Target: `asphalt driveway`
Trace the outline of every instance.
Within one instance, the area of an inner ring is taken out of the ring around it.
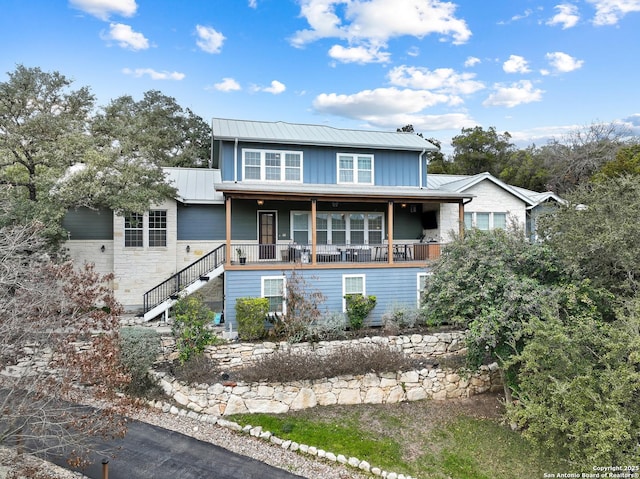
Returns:
[[[108,479],[290,479],[302,477],[268,465],[256,460],[229,451],[224,448],[142,422],[133,421],[128,424],[128,432],[123,439],[105,442],[104,447],[119,448],[115,458],[109,458],[108,471]],[[102,457],[95,457],[92,464],[81,472],[92,479],[102,479]],[[67,467],[63,458],[48,458],[57,464]]]

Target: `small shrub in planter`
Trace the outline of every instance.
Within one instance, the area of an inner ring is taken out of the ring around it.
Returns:
[[[244,298],[238,298],[235,305],[236,313],[236,318],[238,325],[238,334],[241,339],[248,340],[257,340],[263,338],[266,334],[265,320],[269,309],[269,302],[267,298],[256,298],[246,297]]]
[[[350,294],[345,296],[346,304],[346,312],[350,328],[356,330],[361,329],[365,320],[376,304],[377,300],[376,296],[365,296],[358,294]]]

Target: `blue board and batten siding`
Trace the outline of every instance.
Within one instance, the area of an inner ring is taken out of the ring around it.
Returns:
[[[362,148],[357,149],[325,147],[247,143],[239,142],[236,153],[234,142],[221,142],[217,149],[220,153],[219,162],[223,181],[242,181],[243,177],[242,164],[242,149],[282,150],[293,151],[301,151],[303,156],[303,184],[337,184],[337,157],[338,153],[361,154],[374,154],[374,184],[378,186],[419,186],[419,168],[420,153],[413,151],[375,150]],[[422,184],[426,184],[426,166],[423,162],[423,180]],[[237,172],[234,164],[234,158],[237,158]]]
[[[95,210],[84,207],[78,207],[80,208],[68,210],[62,220],[62,225],[69,235],[69,239],[76,240],[113,240],[113,214],[112,210],[102,209]]]
[[[426,273],[426,268],[409,268],[359,269],[352,268],[296,271],[304,280],[309,291],[319,291],[325,296],[325,300],[320,306],[321,311],[334,312],[343,312],[343,275],[365,275],[365,294],[377,296],[377,305],[369,316],[367,323],[374,326],[382,325],[382,315],[396,307],[402,305],[408,308],[417,308],[418,296],[418,273]],[[258,271],[252,270],[242,271],[234,270],[225,272],[225,300],[226,304],[225,319],[237,329],[235,306],[237,299],[243,297],[261,297],[262,277],[291,276],[291,271],[282,272],[278,271]]]
[[[225,209],[224,205],[186,205],[178,204],[177,211],[177,240],[202,240],[225,241],[226,237],[225,222]]]

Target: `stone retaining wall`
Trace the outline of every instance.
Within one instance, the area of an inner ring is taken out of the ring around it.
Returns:
[[[164,373],[156,373],[160,383],[166,394],[171,397],[179,404],[193,411],[218,417],[242,413],[285,413],[292,410],[299,410],[317,406],[340,404],[344,405],[394,403],[426,399],[440,400],[470,396],[492,390],[501,389],[496,363],[483,367],[475,374],[467,378],[454,371],[435,368],[397,373],[370,374],[286,383],[239,383],[232,382],[210,385],[186,386]]]
[[[455,331],[422,335],[418,334],[401,336],[381,336],[367,337],[354,340],[332,341],[322,341],[315,343],[264,342],[258,343],[243,343],[233,342],[225,344],[207,347],[205,354],[216,361],[220,366],[229,368],[240,367],[255,361],[266,355],[281,351],[303,352],[307,351],[322,355],[328,355],[342,348],[349,346],[357,346],[361,344],[376,344],[387,345],[392,349],[404,352],[404,354],[412,358],[437,358],[456,353],[463,353],[465,336],[463,332]],[[166,337],[162,339],[165,351],[172,351],[174,346],[173,338]]]

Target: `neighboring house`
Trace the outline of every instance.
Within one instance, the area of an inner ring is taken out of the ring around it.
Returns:
[[[322,293],[326,299],[322,306],[329,311],[344,311],[345,294],[376,295],[378,304],[370,316],[371,324],[380,324],[383,313],[397,306],[417,307],[431,259],[439,257],[441,244],[470,225],[484,229],[505,228],[509,217],[532,228],[535,210],[547,200],[559,200],[550,193],[541,194],[510,186],[485,173],[473,176],[428,175],[425,153],[436,148],[417,134],[335,129],[327,126],[214,119],[213,124],[213,163],[218,169],[166,168],[168,179],[178,190],[178,197],[155,207],[143,215],[118,216],[105,211],[71,210],[63,223],[71,234],[67,244],[71,257],[77,262],[92,261],[100,272],[113,272],[116,297],[130,310],[143,309],[147,320],[165,312],[180,294],[196,290],[218,275],[224,278],[224,310],[227,323],[235,323],[235,301],[240,297],[268,297],[272,312],[286,312],[286,281],[294,270],[302,276],[309,287]]]

